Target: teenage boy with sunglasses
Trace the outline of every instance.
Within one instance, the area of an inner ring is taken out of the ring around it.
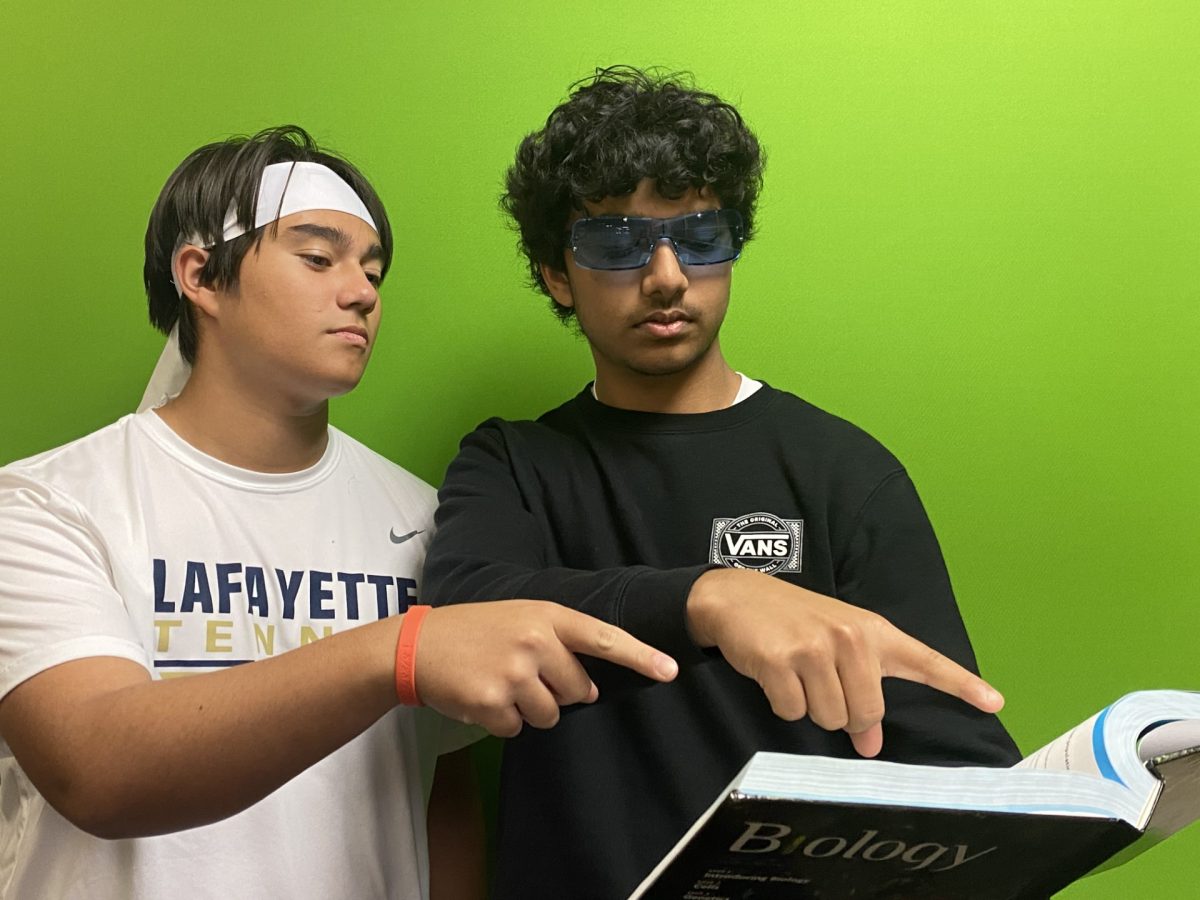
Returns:
[[[381,312],[379,291],[393,254],[387,214],[373,188],[349,162],[318,149],[302,130],[287,127],[201,147],[170,176],[151,215],[146,238],[145,280],[152,322],[173,336],[160,371],[167,401],[63,447],[0,468],[0,894],[8,898],[331,897],[418,898],[429,894],[425,805],[437,752],[464,743],[465,737],[416,702],[505,735],[557,721],[559,704],[594,700],[596,688],[570,651],[592,653],[658,678],[670,677],[674,664],[617,629],[553,603],[496,604],[431,611],[413,603],[435,499],[431,488],[327,424],[329,399],[357,385],[376,342]],[[471,828],[439,819],[444,805],[429,812],[433,892],[448,897],[468,866],[450,854]]]
[[[857,428],[793,396],[734,372],[722,356],[718,333],[728,306],[733,265],[752,230],[763,160],[756,140],[733,107],[674,78],[620,68],[600,72],[551,113],[544,128],[523,140],[507,179],[504,205],[517,224],[534,283],[587,339],[596,366],[594,384],[535,422],[490,420],[465,439],[439,494],[438,529],[425,564],[425,592],[434,604],[521,596],[550,598],[607,620],[673,653],[684,665],[673,685],[610,690],[600,704],[571,711],[552,733],[524,733],[504,746],[495,897],[626,897],[756,750],[881,758],[927,764],[1010,764],[1019,754],[994,714],[1003,699],[975,674],[975,661],[933,533],[908,475],[889,452]],[[606,687],[623,679],[597,666],[592,674]]]

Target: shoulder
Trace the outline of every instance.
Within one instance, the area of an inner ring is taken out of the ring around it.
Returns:
[[[0,467],[0,504],[5,503],[15,491],[37,496],[48,502],[53,496],[62,498],[87,493],[116,479],[126,470],[132,447],[141,439],[136,416],[131,414],[105,427],[68,443]]]
[[[818,459],[874,468],[890,472],[903,467],[898,459],[883,443],[863,428],[838,415],[825,410],[793,393],[764,384],[763,390],[769,403],[759,421],[763,429],[774,431],[792,446],[803,449]]]
[[[356,439],[330,425],[330,440],[336,442],[340,456],[338,464],[346,468],[346,476],[359,480],[367,479],[390,494],[432,506],[436,501],[436,490],[425,481]]]
[[[28,457],[8,463],[0,468],[0,473],[7,475],[19,473],[34,477],[41,475],[52,475],[60,469],[69,469],[73,463],[79,460],[104,460],[114,451],[129,443],[138,415],[130,414],[104,427],[72,441]]]
[[[824,410],[794,394],[764,385],[771,401],[764,415],[757,420],[758,426],[753,438],[769,444],[769,453],[789,475],[812,490],[818,485],[833,509],[860,511],[884,486],[897,481],[907,483],[907,474],[901,461],[879,440],[862,428],[842,417]]]
[[[85,584],[107,590],[113,542],[128,547],[131,533],[143,525],[143,516],[130,497],[129,484],[145,466],[138,450],[136,416],[129,416],[75,441],[0,468],[0,558],[3,562],[5,590],[21,583],[25,600],[35,584],[77,577]],[[3,599],[11,605],[15,600],[11,593]]]
[[[588,418],[586,399],[582,393],[534,419],[508,419],[493,417],[485,420],[463,438],[461,448],[469,447],[492,448],[498,450],[515,446],[555,446],[567,442],[584,429]]]
[[[866,461],[870,460],[889,467],[900,467],[899,461],[883,443],[865,429],[847,419],[823,409],[791,392],[766,386],[776,397],[775,412],[781,429],[794,433],[800,432],[807,441],[828,446],[832,451]]]

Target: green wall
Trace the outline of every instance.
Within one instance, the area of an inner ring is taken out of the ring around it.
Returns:
[[[1198,687],[1200,450],[1200,62],[1200,6],[1192,0],[1047,0],[892,2],[506,4],[310,3],[262,6],[218,0],[201,5],[12,3],[0,33],[0,463],[82,435],[134,408],[162,341],[145,323],[140,246],[147,213],[167,173],[199,143],[293,120],[361,163],[390,205],[398,237],[396,263],[384,290],[384,341],[360,390],[335,405],[335,422],[436,484],[463,433],[487,415],[531,416],[579,389],[590,373],[586,348],[560,327],[530,290],[495,204],[502,172],[517,142],[593,67],[620,61],[687,69],[740,106],[770,153],[759,237],[738,264],[724,347],[735,366],[861,424],[885,442],[909,465],[939,532],[984,671],[1009,697],[1004,720],[1028,751],[1125,691],[1148,687]],[[1065,892],[1070,897],[1193,896],[1200,828],[1128,866]]]

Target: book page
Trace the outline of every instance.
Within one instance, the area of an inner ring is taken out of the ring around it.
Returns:
[[[1097,776],[1104,777],[1095,755],[1093,747],[1093,730],[1101,714],[1098,713],[1015,764],[1013,768],[1024,768],[1060,771],[1078,771]]]
[[[1142,761],[1148,763],[1158,758],[1200,747],[1200,721],[1193,719],[1165,721],[1153,727],[1145,732],[1138,744],[1138,754]]]
[[[1144,806],[1139,794],[1116,781],[1079,772],[1050,769],[1025,771],[987,767],[945,767],[910,765],[866,759],[847,759],[759,752],[728,791],[742,797],[802,801],[1035,814],[1114,817],[1138,823]],[[1157,782],[1147,774],[1147,779],[1157,788]]]
[[[1103,713],[1098,713],[1020,761],[1013,767],[1069,771],[1081,771],[1109,778],[1097,762],[1094,743],[1096,722]],[[1137,744],[1138,755],[1142,762],[1149,763],[1158,758],[1200,746],[1200,720],[1194,719],[1164,720],[1147,729]]]
[[[1142,814],[1135,820],[1143,828],[1162,794],[1167,804],[1154,814],[1158,819],[1155,830],[1169,833],[1176,825],[1174,820],[1191,821],[1200,811],[1200,792],[1188,781],[1182,781],[1176,791],[1164,790],[1160,763],[1200,748],[1200,705],[1196,693],[1170,691],[1145,691],[1127,695],[1018,763],[1016,767],[1089,774],[1113,783],[1130,787],[1144,802]],[[1197,761],[1190,760],[1177,768],[1191,770]],[[1184,808],[1174,809],[1175,803],[1182,803]]]

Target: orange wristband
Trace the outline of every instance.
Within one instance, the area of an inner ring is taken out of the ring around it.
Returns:
[[[415,673],[417,639],[424,618],[432,608],[427,605],[413,605],[408,608],[403,617],[397,642],[395,671],[396,693],[401,703],[410,706],[419,706],[423,705],[417,693]]]

